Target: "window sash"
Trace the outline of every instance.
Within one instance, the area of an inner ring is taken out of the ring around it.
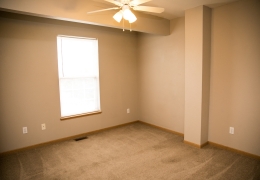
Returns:
[[[98,40],[83,38],[59,36],[57,37],[58,47],[58,55],[59,77],[60,101],[61,114],[61,118],[63,118],[85,114],[88,114],[101,111],[100,104],[99,72],[98,59]],[[65,55],[67,51],[71,51],[69,56]],[[76,57],[79,53],[83,56]],[[64,67],[64,63],[68,63],[66,67]],[[74,72],[70,70],[74,68]],[[83,45],[85,48],[81,49]],[[76,50],[72,49],[76,47]],[[81,52],[82,49],[85,52]]]

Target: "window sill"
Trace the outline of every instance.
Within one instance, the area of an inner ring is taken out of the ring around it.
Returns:
[[[93,112],[80,114],[69,116],[65,116],[60,118],[60,120],[67,120],[71,119],[85,116],[94,115],[102,113],[102,111],[95,111]]]

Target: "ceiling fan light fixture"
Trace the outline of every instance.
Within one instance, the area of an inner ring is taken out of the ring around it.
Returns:
[[[116,13],[113,17],[118,23],[122,20],[123,16],[122,10],[120,10],[120,11]]]
[[[128,20],[130,24],[131,23],[132,23],[136,21],[137,20],[136,16],[132,13],[131,13]]]
[[[132,15],[133,13],[128,9],[124,9],[123,12],[123,16],[125,20],[129,20],[129,19]]]
[[[164,8],[147,6],[138,6],[140,5],[153,0],[104,0],[106,1],[113,4],[117,6],[117,7],[108,8],[94,11],[87,12],[90,13],[94,13],[106,11],[110,10],[121,9],[120,11],[116,13],[113,17],[118,23],[120,23],[122,19],[129,21],[130,25],[137,20],[137,18],[133,13],[131,10],[132,9],[136,11],[141,11],[155,13],[162,13],[164,10]],[[123,23],[124,25],[124,22]]]

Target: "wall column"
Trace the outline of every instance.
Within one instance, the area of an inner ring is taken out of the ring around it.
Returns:
[[[190,144],[200,147],[208,141],[208,130],[209,108],[210,73],[211,32],[211,9],[204,6],[201,6],[185,11],[185,108],[184,131],[184,142]]]

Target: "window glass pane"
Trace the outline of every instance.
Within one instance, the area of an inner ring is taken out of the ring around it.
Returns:
[[[100,111],[99,73],[98,60],[98,45],[97,40],[89,39],[66,37],[62,36],[58,36],[58,54],[59,76],[60,95],[61,111],[61,117],[69,116],[97,111]]]
[[[69,116],[75,114],[82,114],[86,112],[98,111],[99,107],[99,91],[97,78],[63,78],[61,79],[60,80],[60,86],[61,108],[62,110],[61,115],[64,116]]]
[[[78,77],[93,76],[98,75],[98,65],[97,48],[98,50],[97,44],[97,40],[89,39],[91,40],[72,38],[60,37],[58,41],[61,41],[59,42],[60,56],[61,62],[59,70],[60,71],[59,76],[62,77]]]

